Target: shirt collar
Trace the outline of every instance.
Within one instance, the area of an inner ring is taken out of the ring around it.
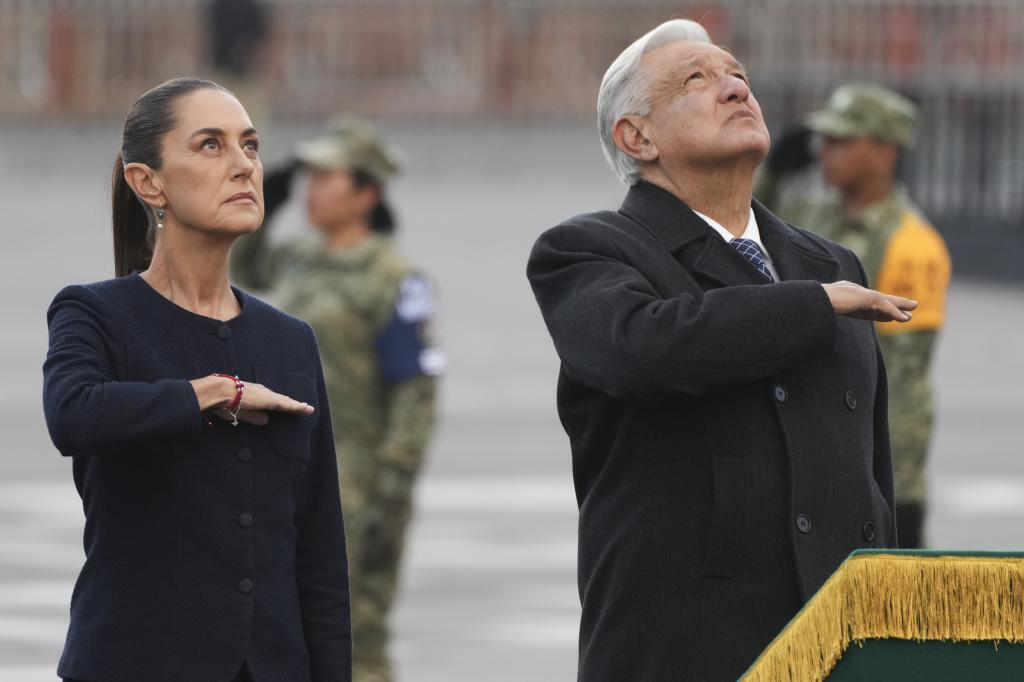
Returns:
[[[751,240],[757,244],[765,255],[770,260],[766,248],[761,239],[759,227],[752,207],[749,213],[748,221],[745,229],[740,238]],[[708,216],[697,211],[693,211],[727,242],[731,242],[736,237],[719,223]]]

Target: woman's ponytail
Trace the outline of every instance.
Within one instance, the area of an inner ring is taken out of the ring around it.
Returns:
[[[117,157],[112,174],[112,217],[115,275],[120,277],[148,268],[152,258],[154,243],[152,217],[149,210],[136,195],[124,178],[124,165],[128,163],[142,163],[157,171],[163,165],[160,152],[163,138],[175,125],[174,103],[181,97],[199,89],[216,89],[228,92],[225,88],[211,81],[192,78],[179,78],[167,81],[141,96],[131,107],[126,118],[120,152]]]
[[[148,213],[124,178],[124,166],[122,155],[118,153],[112,174],[112,219],[115,271],[115,277],[126,276],[137,270],[144,270],[149,267],[152,256],[152,244],[150,222]]]

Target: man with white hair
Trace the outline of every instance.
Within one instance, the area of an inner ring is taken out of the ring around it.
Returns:
[[[735,680],[853,549],[895,545],[885,372],[871,320],[908,322],[916,302],[866,289],[863,269],[851,251],[782,222],[750,198],[755,170],[769,150],[769,136],[744,68],[729,52],[714,45],[700,24],[676,19],[661,25],[628,47],[605,73],[598,99],[600,138],[613,169],[630,188],[619,210],[579,215],[543,233],[531,253],[527,274],[561,361],[557,408],[570,440],[579,511],[580,681]]]

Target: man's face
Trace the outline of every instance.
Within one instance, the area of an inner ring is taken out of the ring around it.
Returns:
[[[770,147],[770,137],[759,106],[751,91],[745,69],[730,53],[719,47],[703,43],[680,41],[658,46],[644,55],[641,66],[647,78],[652,107],[646,119],[648,124],[645,134],[656,146],[662,163],[667,165],[718,166],[748,157],[756,163],[764,159]]]
[[[819,152],[822,171],[826,182],[840,191],[854,191],[867,181],[877,176],[891,174],[898,154],[895,145],[879,142],[867,137],[844,138],[828,136],[823,136],[820,141]]]

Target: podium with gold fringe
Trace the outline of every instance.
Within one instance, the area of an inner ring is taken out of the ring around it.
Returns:
[[[858,550],[850,556],[759,657],[741,679],[745,682],[869,681],[940,682],[947,680],[1024,680],[1024,553],[922,551],[918,550]]]

